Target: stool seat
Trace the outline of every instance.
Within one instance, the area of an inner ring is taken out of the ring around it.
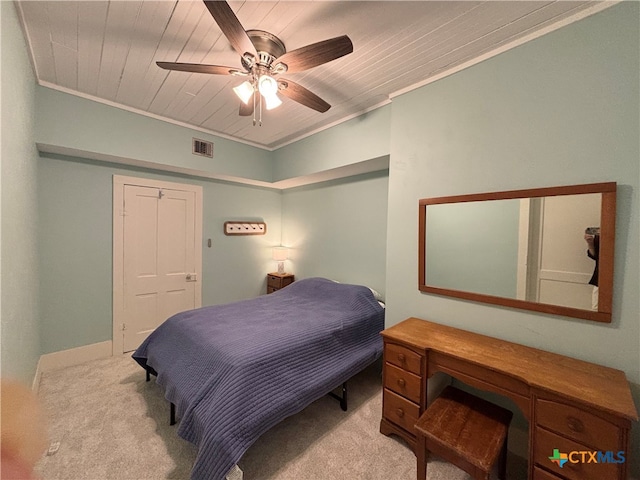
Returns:
[[[506,471],[506,448],[509,425],[512,417],[512,412],[480,398],[451,386],[447,386],[440,396],[431,404],[415,424],[415,429],[417,438],[418,480],[426,480],[427,452],[431,452],[462,469],[476,479],[489,479],[492,468],[500,456],[499,477],[504,478]]]

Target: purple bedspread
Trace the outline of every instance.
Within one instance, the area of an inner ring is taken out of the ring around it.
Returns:
[[[367,287],[343,284],[320,278],[311,278],[298,281],[283,289],[254,299],[182,312],[170,318],[154,331],[133,354],[133,358],[144,367],[150,367],[158,373],[157,382],[164,388],[166,399],[175,404],[179,420],[178,435],[198,446],[198,454],[191,473],[192,480],[221,480],[252,444],[270,428],[285,418],[296,413],[335,388],[378,358],[382,352],[382,341],[379,333],[384,327],[384,311]]]

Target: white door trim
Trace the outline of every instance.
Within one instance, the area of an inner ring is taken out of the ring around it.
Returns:
[[[129,185],[174,190],[189,191],[195,193],[195,262],[198,281],[195,287],[195,307],[201,307],[202,299],[202,212],[203,196],[202,187],[197,185],[176,183],[137,177],[114,175],[113,180],[113,322],[113,356],[122,355],[124,347],[122,328],[124,321],[124,266],[123,262],[124,242],[124,213],[122,207],[124,199],[124,185]]]

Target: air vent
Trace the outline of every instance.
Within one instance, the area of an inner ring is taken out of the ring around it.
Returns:
[[[192,153],[198,155],[205,156],[211,158],[213,157],[213,144],[214,143],[194,138],[193,139]]]

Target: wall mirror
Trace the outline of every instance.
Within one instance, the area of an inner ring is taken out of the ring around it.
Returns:
[[[419,288],[422,292],[602,322],[611,323],[615,229],[616,182],[497,192],[423,199],[419,200]]]

